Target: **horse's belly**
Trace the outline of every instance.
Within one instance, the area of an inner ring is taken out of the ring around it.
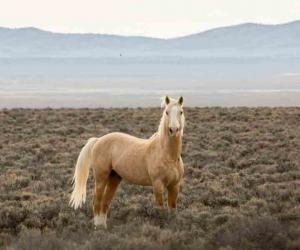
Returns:
[[[122,179],[129,183],[146,186],[151,186],[151,180],[149,176],[147,169],[146,171],[146,166],[140,165],[131,164],[127,165],[128,164],[123,164],[120,162],[119,164],[115,164],[115,166],[113,166],[114,172],[115,170],[118,174],[118,175],[122,177]]]

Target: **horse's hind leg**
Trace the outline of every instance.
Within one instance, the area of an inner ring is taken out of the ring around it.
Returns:
[[[122,179],[115,171],[112,171],[108,179],[106,187],[101,203],[101,214],[103,215],[104,219],[103,224],[105,228],[107,227],[106,223],[107,215],[109,208],[111,202],[120,183]]]
[[[108,171],[104,171],[98,172],[100,171],[95,171],[95,182],[94,193],[93,204],[94,222],[95,226],[101,225],[106,226],[106,220],[105,215],[101,213],[101,203],[107,182],[108,182],[110,172]]]

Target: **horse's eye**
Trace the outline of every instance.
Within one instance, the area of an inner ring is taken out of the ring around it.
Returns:
[[[166,113],[167,116],[169,114],[167,110]]]
[[[180,115],[184,114],[183,113],[183,111],[180,111]]]

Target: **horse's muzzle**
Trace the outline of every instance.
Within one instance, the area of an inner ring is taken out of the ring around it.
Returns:
[[[172,136],[178,136],[179,132],[180,128],[179,130],[179,127],[169,127],[169,135]]]

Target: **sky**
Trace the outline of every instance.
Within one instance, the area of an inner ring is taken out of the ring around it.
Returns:
[[[300,20],[300,0],[181,0],[79,0],[0,0],[0,26],[13,28],[24,27],[34,27],[55,32],[72,33],[92,33],[145,36],[165,38],[176,37],[199,32],[209,29],[217,27],[250,22],[272,24],[283,23],[296,20]]]

